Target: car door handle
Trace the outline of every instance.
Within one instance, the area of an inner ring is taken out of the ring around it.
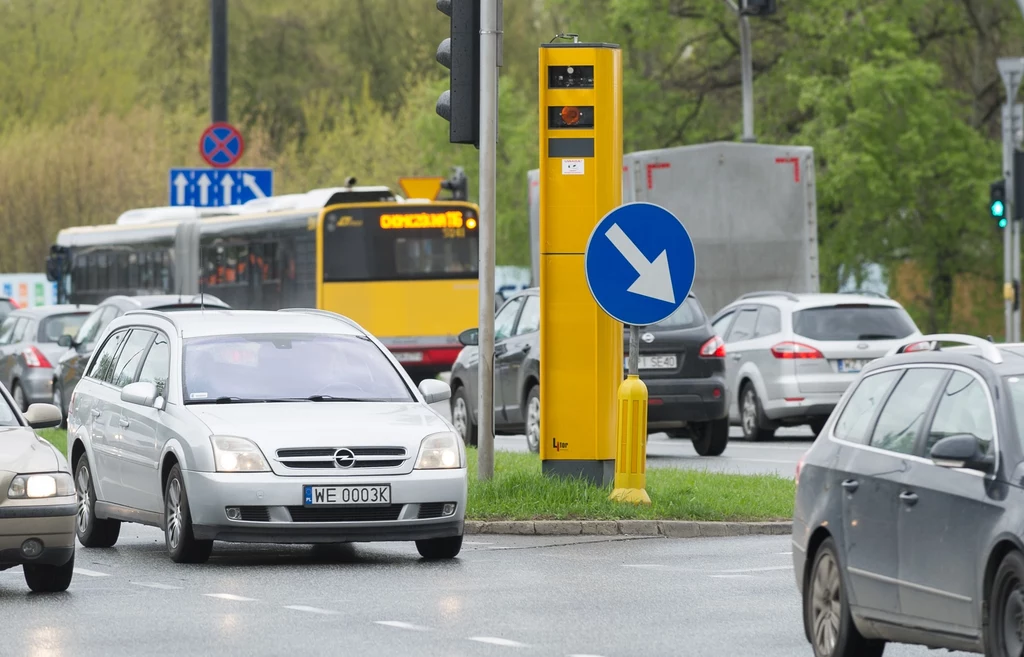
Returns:
[[[530,351],[531,350],[531,346],[530,344],[526,344],[521,347],[521,352],[526,353]]]
[[[101,413],[101,411],[97,409],[91,409],[91,413],[93,417],[98,418],[100,417]]]
[[[859,481],[853,479],[849,479],[842,482],[842,487],[846,490],[851,493],[855,492],[859,487]]]
[[[902,491],[899,496],[900,498],[906,505],[911,506],[917,503],[918,499],[918,495],[912,492],[908,491]]]
[[[123,418],[119,420],[119,425],[124,428],[127,428],[130,424],[131,423],[127,420]]]

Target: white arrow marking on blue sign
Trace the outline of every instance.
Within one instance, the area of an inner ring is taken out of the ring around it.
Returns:
[[[177,200],[177,205],[183,205],[185,200],[185,191],[188,184],[187,179],[183,173],[179,173],[175,178],[174,183],[174,187],[176,188]]]
[[[208,205],[208,191],[211,184],[210,178],[205,173],[200,176],[198,181],[198,185],[200,189],[200,205],[204,206]]]
[[[243,174],[243,184],[254,194],[255,198],[265,198],[266,196],[256,183],[256,180],[254,176],[246,173],[247,174]]]
[[[223,205],[228,206],[232,204],[233,197],[232,192],[234,184],[234,180],[230,174],[225,174],[221,181],[221,185],[223,192]]]
[[[663,250],[652,262],[648,261],[639,249],[622,230],[617,224],[613,224],[606,232],[606,236],[616,248],[637,272],[639,276],[636,280],[627,290],[633,293],[671,303],[675,303],[675,299],[667,256],[667,251]]]

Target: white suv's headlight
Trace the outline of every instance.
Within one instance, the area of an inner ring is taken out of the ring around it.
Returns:
[[[454,432],[443,432],[430,435],[423,439],[416,462],[415,469],[451,469],[463,467],[461,455],[459,437]]]
[[[268,472],[270,468],[260,449],[251,441],[244,438],[232,436],[214,435],[211,439],[215,457],[215,464],[217,472]]]
[[[10,485],[7,495],[8,499],[29,499],[68,496],[75,495],[75,486],[70,473],[58,472],[53,473],[20,475],[15,476]]]

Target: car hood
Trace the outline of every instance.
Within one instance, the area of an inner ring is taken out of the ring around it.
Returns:
[[[280,403],[188,405],[189,410],[205,423],[213,434],[231,435],[250,439],[258,445],[276,472],[280,468],[275,459],[276,450],[283,448],[404,447],[413,458],[417,454],[422,439],[432,433],[452,430],[449,424],[428,406],[416,402],[400,403],[370,402],[286,402]]]
[[[52,446],[37,436],[31,429],[23,427],[0,427],[0,470],[15,473],[51,472],[59,470],[68,470],[63,464],[63,460]]]

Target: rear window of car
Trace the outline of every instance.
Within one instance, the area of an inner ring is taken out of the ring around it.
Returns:
[[[914,333],[916,327],[906,311],[899,307],[862,304],[853,304],[813,308],[796,311],[793,317],[793,332],[804,337],[819,341],[890,340],[904,338]]]
[[[90,313],[85,312],[54,315],[42,319],[39,326],[37,340],[44,343],[56,343],[64,335],[74,337]]]
[[[693,297],[688,297],[671,316],[654,325],[661,328],[672,329],[692,328],[700,326],[704,324],[706,320],[706,316],[697,300]]]

